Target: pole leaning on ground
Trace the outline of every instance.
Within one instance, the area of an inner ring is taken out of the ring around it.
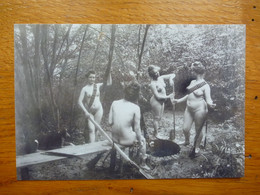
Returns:
[[[173,116],[173,130],[171,130],[170,135],[170,139],[172,142],[175,138],[176,131],[175,126],[176,126],[175,121],[175,116],[176,104],[172,102]],[[173,100],[175,97],[175,90],[174,83],[174,79],[175,75],[172,79],[173,96]]]
[[[122,157],[136,167],[142,175],[148,179],[154,179],[151,175],[147,173],[138,165],[127,156],[116,143],[114,143],[112,139],[110,137],[100,126],[95,120],[90,117],[89,118],[89,119],[101,133],[105,136],[107,140],[113,144],[114,144],[114,148],[119,152]]]

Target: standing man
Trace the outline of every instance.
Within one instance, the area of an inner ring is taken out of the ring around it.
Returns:
[[[141,167],[148,170],[151,169],[146,165],[145,161],[147,157],[146,152],[146,141],[141,134],[140,121],[141,115],[140,111],[140,107],[134,103],[138,100],[140,89],[140,85],[136,82],[132,82],[125,87],[125,95],[124,99],[118,100],[113,102],[110,109],[109,118],[109,123],[112,127],[112,139],[114,142],[124,146],[132,146],[138,143],[141,159]]]

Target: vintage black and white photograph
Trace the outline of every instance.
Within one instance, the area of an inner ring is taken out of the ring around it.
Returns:
[[[16,150],[17,180],[84,180],[194,178],[236,178],[244,176],[245,130],[245,42],[246,38],[245,25],[215,25],[131,24],[15,24],[14,28],[15,84]]]

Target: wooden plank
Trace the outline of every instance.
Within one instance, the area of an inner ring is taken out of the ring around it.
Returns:
[[[99,142],[95,142],[90,144],[86,144],[73,146],[67,146],[63,148],[57,149],[41,152],[35,153],[19,156],[17,156],[16,161],[16,167],[19,168],[42,163],[64,159],[68,157],[69,155],[77,157],[84,156],[86,156],[90,154],[97,153],[104,151],[107,151],[111,149],[111,143],[110,145],[108,141],[101,141]],[[63,155],[65,156],[60,156]]]
[[[34,165],[42,163],[64,159],[67,157],[55,156],[53,156],[45,154],[44,152],[39,152],[41,153],[34,153],[26,155],[21,156],[17,156],[16,161],[16,168],[20,168],[32,165]]]
[[[73,146],[69,146],[62,148],[57,149],[48,151],[49,152],[57,153],[61,154],[65,154],[77,156],[84,156],[90,154],[99,152],[103,151],[107,151],[110,150],[112,145],[106,140],[105,141],[95,142],[90,144],[86,144]]]

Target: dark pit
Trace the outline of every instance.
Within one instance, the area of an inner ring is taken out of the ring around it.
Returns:
[[[162,157],[174,155],[179,153],[180,151],[180,146],[177,144],[173,142],[168,140],[157,139],[150,142],[150,154],[155,157]]]

